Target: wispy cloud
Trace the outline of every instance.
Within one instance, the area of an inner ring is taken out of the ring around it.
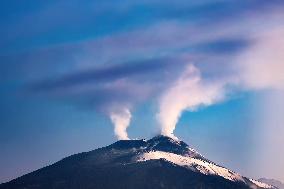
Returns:
[[[239,55],[236,60],[236,66],[238,70],[239,68],[241,82],[245,88],[254,89],[268,89],[266,88],[275,89],[284,89],[284,73],[283,75],[284,67],[284,41],[282,36],[284,35],[284,29],[282,26],[278,28],[272,28],[271,30],[260,33],[254,36],[255,44]]]
[[[282,87],[283,79],[279,70],[283,69],[281,52],[283,45],[281,41],[276,39],[282,35],[280,24],[284,25],[283,1],[200,1],[200,3],[183,1],[173,3],[169,1],[162,1],[157,0],[138,2],[128,1],[123,5],[115,3],[108,3],[90,4],[89,8],[95,11],[86,13],[80,10],[71,15],[76,6],[63,3],[49,5],[44,9],[21,20],[20,26],[36,18],[38,24],[48,24],[42,28],[35,26],[14,35],[15,39],[7,39],[13,42],[19,36],[34,36],[38,32],[39,36],[33,40],[39,40],[44,28],[56,29],[63,21],[68,29],[74,25],[69,20],[85,20],[74,28],[81,26],[87,30],[91,25],[105,28],[100,32],[92,27],[91,31],[96,35],[84,35],[90,37],[69,41],[69,32],[60,31],[66,36],[66,41],[57,41],[53,43],[39,44],[36,48],[28,47],[20,53],[1,51],[1,75],[6,80],[17,78],[26,84],[29,92],[55,98],[65,98],[77,105],[87,105],[97,110],[109,113],[114,105],[131,110],[139,103],[151,99],[167,99],[172,90],[183,90],[181,97],[188,103],[192,92],[200,97],[202,92],[223,91],[223,86],[216,85],[216,83],[228,83],[233,84],[238,88],[249,90],[266,87]],[[200,102],[185,104],[176,112],[171,124],[175,125],[182,111],[192,107],[213,104],[220,95],[214,92],[209,99],[202,98]],[[193,82],[183,77],[185,66],[192,62],[200,74]],[[50,10],[60,10],[62,6],[67,8],[66,16],[52,22],[54,15],[50,17]],[[182,77],[184,85],[191,85],[186,87],[173,86],[174,81],[178,81]],[[129,17],[128,15],[136,11],[140,14],[136,17]],[[152,10],[153,15],[145,15],[145,10]],[[12,24],[6,27],[17,29],[17,25]],[[113,28],[107,28],[107,23],[112,23]],[[114,14],[110,13],[111,8],[115,8]],[[271,73],[263,72],[269,69]],[[49,35],[52,39],[52,30]],[[120,22],[118,25],[116,16]],[[127,23],[122,27],[123,22]],[[173,129],[168,132],[172,133]]]

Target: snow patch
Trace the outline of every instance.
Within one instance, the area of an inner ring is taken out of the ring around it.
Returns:
[[[166,160],[175,164],[181,166],[194,170],[206,175],[217,175],[229,180],[234,181],[236,181],[245,182],[241,175],[238,174],[223,167],[214,164],[203,160],[197,159],[191,157],[187,157],[179,155],[173,153],[158,151],[149,151],[151,152],[144,153],[140,155],[137,157],[137,161],[145,161],[153,159],[166,159]]]
[[[260,182],[261,181],[257,181],[253,179],[249,179],[250,181],[259,187],[264,188],[274,188],[274,187],[268,184]]]

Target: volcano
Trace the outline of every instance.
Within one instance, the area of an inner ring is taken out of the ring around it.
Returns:
[[[6,183],[0,185],[0,189],[135,189],[184,189],[188,188],[197,189],[243,189],[276,188],[272,186],[243,176],[213,162],[209,160],[182,141],[161,135],[148,140],[120,140],[108,146],[91,151],[73,155],[63,159],[53,164],[30,173]]]

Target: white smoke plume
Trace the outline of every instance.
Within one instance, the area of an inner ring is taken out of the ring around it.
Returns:
[[[194,111],[201,106],[207,106],[212,104],[224,98],[224,92],[223,90],[224,84],[220,82],[212,83],[207,83],[202,80],[199,70],[191,64],[186,67],[184,72],[163,95],[160,100],[159,105],[159,112],[157,118],[161,128],[161,134],[167,136],[174,137],[173,132],[175,128],[179,118],[184,110]]]
[[[282,36],[284,35],[284,28],[279,28],[260,34],[259,36],[255,36],[253,45],[236,57],[235,61],[235,73],[216,82],[209,82],[201,77],[200,71],[196,67],[191,64],[187,67],[180,77],[162,95],[159,102],[159,110],[157,118],[161,128],[161,134],[174,137],[173,132],[180,117],[183,111],[187,110],[192,111],[196,110],[199,106],[209,106],[223,99],[226,93],[226,87],[228,84],[233,86],[237,89],[246,91],[267,89],[282,90],[283,92],[284,86],[284,41]]]
[[[115,134],[119,140],[129,140],[128,134],[127,133],[127,129],[130,123],[131,119],[131,113],[129,109],[127,108],[121,108],[121,109],[114,111],[110,113],[110,118],[112,122],[114,125],[114,130]]]
[[[239,73],[240,84],[244,88],[250,90],[273,89],[279,90],[280,89],[284,89],[284,40],[283,38],[284,34],[284,28],[283,28],[270,29],[272,30],[263,33],[256,36],[254,40],[254,44],[247,50],[243,53],[238,56],[236,60],[237,69]]]

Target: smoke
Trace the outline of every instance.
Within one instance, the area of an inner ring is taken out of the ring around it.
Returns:
[[[202,78],[199,69],[191,64],[187,66],[185,70],[177,80],[161,95],[159,103],[159,111],[157,115],[157,118],[161,128],[161,134],[174,137],[173,133],[177,123],[184,110],[193,111],[202,106],[209,106],[225,98],[226,90],[227,90],[226,86],[230,85],[239,91],[255,91],[269,89],[278,90],[283,92],[284,86],[284,53],[284,41],[282,36],[284,35],[284,28],[277,28],[254,37],[254,41],[249,48],[242,52],[232,61],[235,63],[233,69],[236,71],[231,74],[214,82],[212,80]]]
[[[182,74],[165,93],[161,96],[159,104],[159,112],[157,118],[161,128],[161,134],[167,136],[174,137],[173,132],[175,128],[179,118],[184,110],[194,111],[201,106],[207,106],[212,104],[223,99],[224,97],[224,82],[212,82],[208,83],[202,80],[199,70],[193,65],[190,63]]]
[[[131,113],[129,109],[127,108],[121,108],[121,109],[114,111],[110,113],[110,118],[112,122],[114,125],[114,130],[115,134],[119,140],[129,140],[127,132],[127,129],[130,123],[131,119]]]
[[[246,89],[250,90],[273,89],[279,90],[280,89],[284,89],[284,73],[283,75],[284,67],[284,41],[283,37],[284,33],[284,28],[277,28],[261,34],[255,37],[255,43],[247,50],[243,53],[239,55],[237,59],[236,64],[238,68],[240,81],[241,85]]]

